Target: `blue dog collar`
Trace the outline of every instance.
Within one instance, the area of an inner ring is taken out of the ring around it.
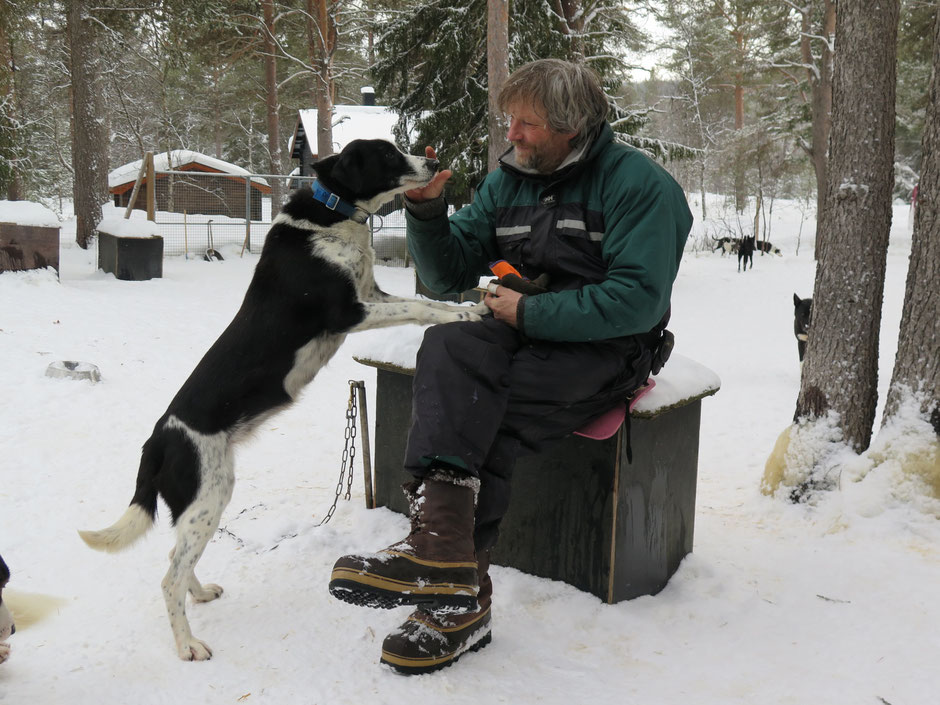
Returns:
[[[365,223],[371,214],[367,211],[352,204],[342,199],[337,195],[322,186],[318,180],[311,182],[311,188],[314,198],[325,205],[329,209],[346,216],[359,223]]]

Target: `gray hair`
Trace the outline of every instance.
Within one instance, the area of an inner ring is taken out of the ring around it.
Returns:
[[[503,86],[498,97],[498,108],[505,112],[518,103],[529,103],[545,109],[548,128],[559,133],[577,132],[576,137],[571,140],[572,147],[578,147],[588,140],[606,119],[609,109],[608,99],[595,72],[585,65],[556,59],[540,59],[523,65],[514,71]]]

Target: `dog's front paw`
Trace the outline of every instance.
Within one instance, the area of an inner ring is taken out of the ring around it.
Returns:
[[[203,661],[211,659],[212,655],[212,651],[206,643],[196,638],[192,637],[179,648],[179,655],[182,660],[187,661]]]
[[[480,321],[485,316],[490,314],[490,309],[484,304],[481,302],[467,307],[461,307],[461,309],[458,313],[458,320],[467,321]]]
[[[0,643],[0,663],[4,662],[8,659],[10,655],[11,649],[10,645],[6,643]]]

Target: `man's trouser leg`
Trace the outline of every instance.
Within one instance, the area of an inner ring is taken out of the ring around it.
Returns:
[[[514,328],[493,319],[478,322],[456,323],[429,328],[419,353],[414,383],[412,419],[404,468],[419,477],[437,460],[463,468],[481,480],[475,516],[475,545],[478,551],[490,548],[496,543],[499,522],[508,508],[512,473],[517,456],[541,450],[548,444],[567,435],[622,401],[644,381],[632,366],[638,355],[638,345],[632,338],[580,343],[525,341]]]
[[[341,599],[370,607],[392,607],[403,604],[418,605],[430,611],[477,609],[478,578],[475,552],[494,545],[499,522],[508,507],[512,467],[519,452],[536,450],[548,439],[562,437],[622,399],[631,390],[621,391],[630,370],[629,361],[635,350],[632,341],[602,341],[593,344],[525,342],[516,330],[491,318],[480,322],[449,324],[429,328],[419,354],[414,384],[413,420],[404,467],[418,478],[411,490],[412,533],[406,539],[374,554],[352,554],[338,559],[330,583],[331,594]],[[478,490],[480,502],[473,512]]]

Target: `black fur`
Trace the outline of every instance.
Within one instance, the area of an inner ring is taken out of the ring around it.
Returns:
[[[748,262],[753,269],[753,255],[755,247],[755,238],[753,236],[740,239],[738,250],[738,271],[742,272],[742,261],[744,265],[743,271],[746,271],[748,267]]]
[[[806,347],[811,314],[812,298],[801,299],[795,292],[793,296],[794,308],[794,334],[797,339],[799,360],[802,362],[804,358]]]

